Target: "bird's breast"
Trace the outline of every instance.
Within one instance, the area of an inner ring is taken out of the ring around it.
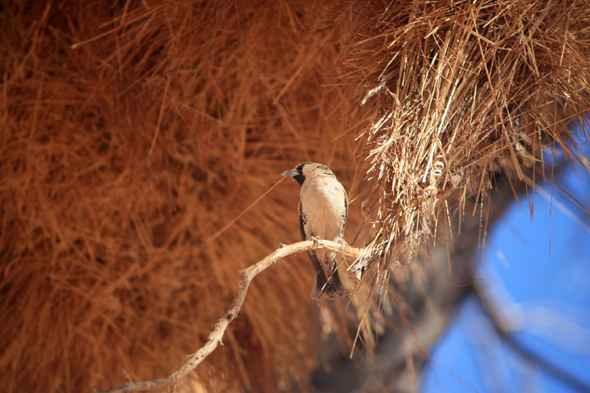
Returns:
[[[305,227],[306,237],[317,236],[327,240],[334,240],[342,235],[344,223],[343,216],[345,212],[345,193],[341,184],[332,178],[311,182],[303,187],[301,193],[301,207],[307,218],[307,223]]]

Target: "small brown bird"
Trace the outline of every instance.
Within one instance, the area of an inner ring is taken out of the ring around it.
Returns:
[[[308,240],[314,237],[334,241],[342,242],[347,218],[348,206],[348,200],[346,192],[342,184],[338,182],[334,174],[327,166],[309,162],[300,164],[293,169],[283,172],[281,176],[290,177],[297,181],[301,186],[298,209],[299,213],[300,232],[302,240]],[[307,251],[307,254],[316,273],[315,284],[312,293],[312,298],[319,301],[344,296],[345,292],[338,271],[337,255],[330,251]]]

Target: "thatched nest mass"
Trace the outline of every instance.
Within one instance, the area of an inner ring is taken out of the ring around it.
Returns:
[[[543,149],[559,145],[570,159],[577,156],[567,125],[590,108],[590,7],[586,1],[371,1],[207,2],[138,0],[116,2],[14,1],[0,5],[0,108],[0,223],[0,383],[6,391],[75,392],[120,385],[122,368],[137,379],[150,379],[172,373],[203,342],[233,297],[240,271],[284,243],[297,242],[297,184],[282,182],[224,231],[218,232],[280,180],[280,172],[306,160],[327,163],[347,188],[352,202],[346,237],[350,242],[363,227],[358,245],[371,238],[374,258],[358,261],[352,270],[363,271],[370,288],[383,289],[389,276],[410,262],[414,253],[433,241],[436,221],[463,214],[481,214],[484,223],[492,172],[501,172],[515,182],[525,180],[522,168],[549,169]],[[239,318],[226,333],[225,346],[195,370],[193,384],[216,391],[306,389],[309,372],[318,365],[324,336],[338,330],[345,342],[348,333],[337,327],[355,308],[311,302],[312,271],[303,255],[260,275],[251,287]]]

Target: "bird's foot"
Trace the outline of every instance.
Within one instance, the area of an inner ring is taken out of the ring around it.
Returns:
[[[313,236],[308,240],[310,240],[314,243],[314,247],[315,246],[319,245],[319,243],[322,239],[323,240],[320,236]]]

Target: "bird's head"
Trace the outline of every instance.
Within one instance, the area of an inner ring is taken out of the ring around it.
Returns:
[[[309,162],[305,162],[298,165],[294,168],[281,173],[281,175],[286,177],[290,177],[297,181],[301,185],[303,185],[304,181],[311,176],[315,176],[323,174],[328,175],[334,176],[331,170],[326,166],[321,164]]]

